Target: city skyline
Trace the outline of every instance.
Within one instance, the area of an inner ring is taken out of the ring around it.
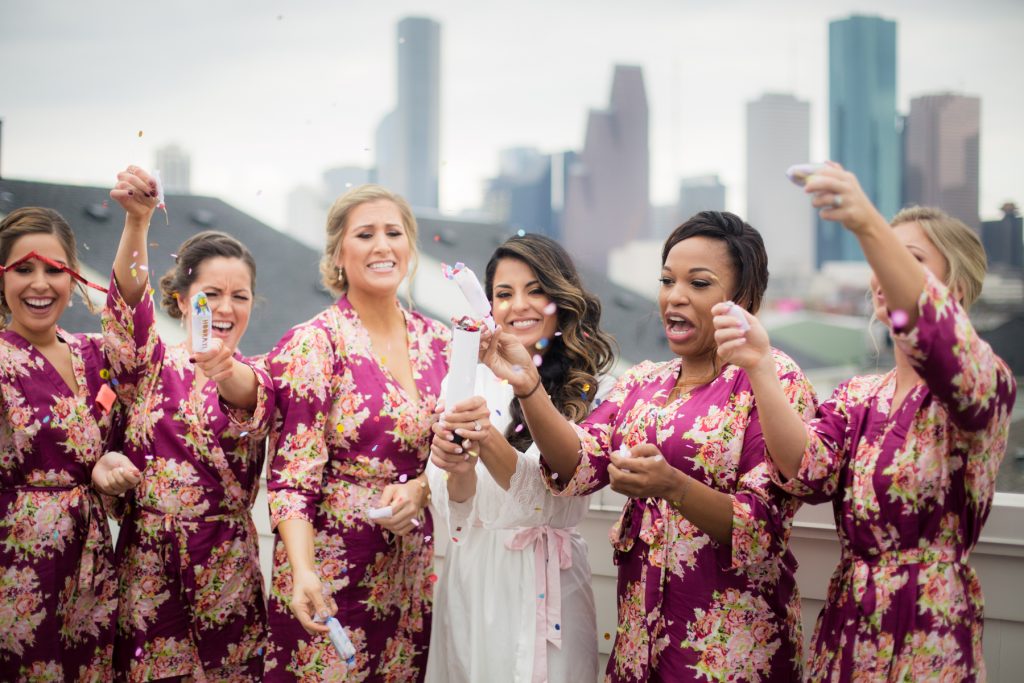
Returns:
[[[20,67],[0,73],[0,118],[4,118],[3,176],[105,185],[128,162],[151,164],[155,148],[177,142],[192,158],[192,191],[221,197],[277,226],[283,226],[285,194],[296,185],[316,183],[328,167],[373,164],[375,125],[395,105],[395,26],[404,16],[429,16],[442,26],[441,208],[452,213],[481,205],[486,180],[496,175],[499,149],[531,145],[546,153],[582,149],[588,111],[604,107],[615,63],[642,66],[650,100],[651,203],[674,203],[682,177],[717,173],[729,190],[728,209],[745,213],[744,104],[768,92],[786,92],[811,103],[811,155],[816,160],[827,156],[827,22],[857,13],[876,14],[899,24],[897,109],[906,114],[912,97],[948,90],[982,98],[981,217],[996,217],[1003,201],[1024,201],[1024,140],[1017,121],[1024,99],[1013,64],[1024,63],[1024,48],[1016,37],[1024,26],[1024,7],[998,0],[962,7],[955,3],[820,2],[812,8],[784,2],[767,11],[754,2],[696,3],[646,2],[631,8],[568,1],[553,7],[524,1],[514,13],[497,13],[462,0],[424,5],[396,1],[384,11],[362,5],[346,9],[259,1],[234,8],[186,2],[178,6],[140,8],[128,17],[70,3],[35,4],[15,0],[0,7],[0,56]],[[736,27],[738,11],[749,21]],[[149,78],[137,76],[141,62]]]

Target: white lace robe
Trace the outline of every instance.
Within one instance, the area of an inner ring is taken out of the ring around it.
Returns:
[[[539,463],[539,451],[535,445],[520,454],[508,492],[500,487],[478,460],[476,495],[462,504],[449,500],[445,473],[431,464],[427,469],[433,499],[432,506],[438,535],[447,527],[449,535],[444,566],[436,586],[433,623],[426,679],[428,683],[529,683],[542,680],[553,683],[592,682],[597,679],[598,662],[595,607],[586,543],[575,528],[588,509],[588,497],[555,497],[545,488]],[[509,422],[509,405],[513,398],[510,386],[501,382],[482,364],[477,371],[477,394],[486,397],[494,426],[503,434]],[[544,651],[538,651],[538,642],[544,642]]]

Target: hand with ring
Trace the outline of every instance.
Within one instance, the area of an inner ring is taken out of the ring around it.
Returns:
[[[479,455],[479,450],[487,441],[492,431],[490,420],[490,411],[483,397],[474,396],[459,403],[450,410],[445,410],[443,405],[438,406],[438,411],[443,411],[439,419],[432,427],[434,434],[431,447],[432,462],[440,468],[449,472],[457,472],[475,467],[473,457]],[[463,438],[461,444],[454,443],[456,434]]]
[[[862,189],[856,176],[835,162],[828,162],[808,177],[803,190],[812,195],[812,205],[817,208],[822,219],[842,223],[844,227],[857,235],[863,234],[875,226],[882,224],[889,225],[871,202]]]

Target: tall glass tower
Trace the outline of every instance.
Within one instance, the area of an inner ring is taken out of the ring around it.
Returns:
[[[888,219],[901,208],[901,158],[900,123],[896,109],[896,23],[879,17],[855,16],[829,22],[829,92],[830,158],[856,174],[867,195]],[[862,260],[860,249],[854,237],[837,224],[820,222],[819,226],[818,262],[834,260]]]

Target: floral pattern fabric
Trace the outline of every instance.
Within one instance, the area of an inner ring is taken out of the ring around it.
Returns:
[[[107,414],[96,401],[107,367],[98,335],[74,335],[57,331],[71,352],[72,368],[79,390],[73,391],[50,362],[16,331],[0,330],[0,481],[0,680],[36,682],[51,681],[105,682],[110,681],[117,599],[112,546],[101,497],[91,488],[91,468],[108,448],[120,410],[116,408]]]
[[[409,396],[384,365],[386,350],[373,350],[369,335],[346,296],[312,320],[289,331],[268,358],[278,397],[278,414],[274,422],[268,488],[273,526],[291,518],[311,522],[315,535],[315,562],[320,578],[338,606],[337,616],[358,652],[351,667],[341,661],[326,636],[309,636],[290,612],[292,571],[281,539],[276,544],[269,613],[272,649],[267,659],[267,681],[409,682],[423,679],[430,632],[433,548],[431,515],[426,511],[414,532],[398,538],[369,520],[366,511],[377,506],[383,487],[413,479],[423,472],[428,458],[433,411],[447,367],[449,329],[416,313],[403,311],[407,323],[408,353],[418,397]]]
[[[261,681],[266,640],[266,615],[258,553],[258,537],[250,513],[258,490],[274,397],[270,376],[258,365],[236,354],[236,359],[252,367],[259,381],[256,407],[251,413],[224,404],[213,381],[200,385],[185,346],[166,347],[154,329],[154,304],[149,291],[133,310],[122,299],[113,278],[103,319],[105,345],[111,359],[119,398],[128,408],[123,451],[143,473],[143,481],[126,498],[118,544],[120,603],[115,669],[133,683],[189,674],[199,680]]]
[[[792,519],[798,504],[771,482],[753,393],[747,375],[736,366],[726,366],[712,382],[671,401],[667,400],[681,371],[682,359],[661,363],[644,362],[624,374],[603,403],[578,427],[583,457],[570,481],[561,481],[544,465],[547,485],[559,495],[586,495],[608,485],[608,454],[623,445],[656,444],[669,464],[699,481],[732,497],[733,515],[731,545],[719,544],[661,499],[630,499],[610,534],[618,568],[618,628],[605,679],[613,683],[654,680],[685,681],[789,682],[799,679],[801,668],[800,602],[793,575],[797,565],[787,546]],[[809,419],[814,414],[814,391],[793,361],[775,350],[776,368],[790,402]]]
[[[914,387],[894,411],[895,370],[880,376],[856,377],[837,389],[808,427],[809,444],[796,477],[782,484],[790,492],[812,502],[832,502],[842,550],[841,560],[830,582],[826,604],[818,618],[809,661],[809,677],[816,681],[854,681],[985,680],[982,652],[983,601],[979,580],[967,561],[991,508],[996,478],[1005,450],[1016,388],[1012,373],[980,337],[948,289],[929,275],[918,305],[918,320],[912,330],[894,329],[894,342],[907,354],[923,382]]]

